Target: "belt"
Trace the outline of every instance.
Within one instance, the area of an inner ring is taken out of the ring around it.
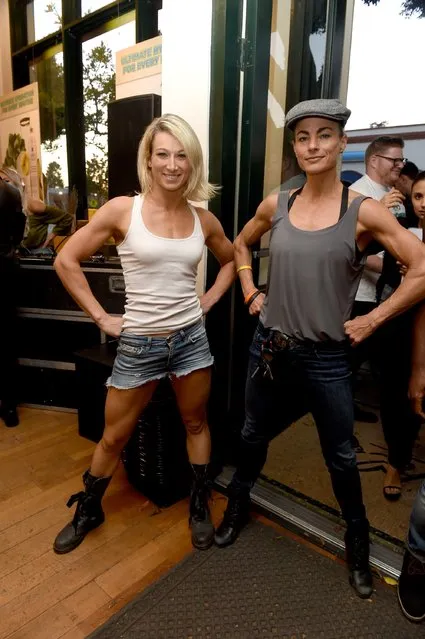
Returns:
[[[272,330],[270,337],[270,342],[274,351],[284,351],[292,346],[300,344],[301,340],[298,339],[276,330]]]

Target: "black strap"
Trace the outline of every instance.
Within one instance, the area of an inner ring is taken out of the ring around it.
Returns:
[[[348,204],[349,190],[345,184],[343,187],[341,202],[340,212],[339,217],[339,221],[344,216],[348,208]],[[294,192],[290,197],[288,201],[288,214],[296,198],[302,191],[304,187],[302,187]]]
[[[304,184],[303,186],[294,192],[290,197],[288,201],[288,214],[294,202],[296,197],[301,193],[304,187]]]
[[[347,210],[348,206],[348,201],[349,191],[348,187],[344,184],[342,194],[340,212],[339,216],[339,220],[343,219],[342,218],[345,214]]]

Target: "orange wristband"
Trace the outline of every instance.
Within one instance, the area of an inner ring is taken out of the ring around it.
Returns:
[[[244,299],[244,303],[245,305],[249,304],[249,303],[251,299],[256,293],[259,290],[257,289],[253,289],[251,292],[246,295]]]

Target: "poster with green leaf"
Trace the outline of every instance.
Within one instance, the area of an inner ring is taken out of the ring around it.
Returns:
[[[32,83],[13,92],[0,97],[0,166],[4,165],[17,170],[22,179],[28,194],[38,199],[43,199],[43,192],[42,171],[40,155],[40,126],[38,88],[38,83]]]

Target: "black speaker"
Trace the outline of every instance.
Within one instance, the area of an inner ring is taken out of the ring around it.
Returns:
[[[154,94],[149,94],[128,97],[108,103],[108,192],[109,198],[125,195],[132,195],[140,189],[137,173],[137,151],[140,140],[148,126],[154,118],[161,115],[161,96]]]

